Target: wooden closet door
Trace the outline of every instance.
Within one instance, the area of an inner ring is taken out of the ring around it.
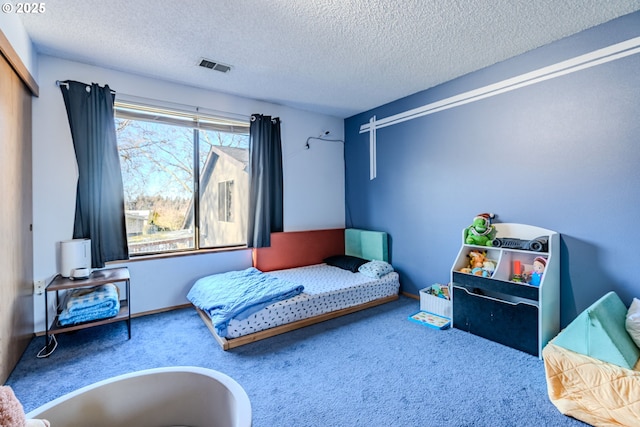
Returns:
[[[33,336],[33,248],[31,228],[32,220],[32,140],[31,133],[32,113],[31,108],[32,102],[31,93],[2,54],[0,57],[0,384],[4,383],[23,353]]]

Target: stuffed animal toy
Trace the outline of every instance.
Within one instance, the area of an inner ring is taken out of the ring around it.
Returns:
[[[495,270],[495,262],[487,259],[486,256],[486,252],[482,252],[477,250],[473,250],[468,253],[469,262],[468,266],[460,269],[459,271],[464,273],[471,274],[483,277],[492,277]]]
[[[486,252],[476,251],[478,250],[473,250],[468,253],[469,263],[468,267],[465,267],[460,270],[461,272],[471,274],[476,274],[480,270],[481,270],[486,259]]]
[[[45,420],[32,419],[28,420],[26,418],[23,407],[15,395],[11,387],[7,386],[0,386],[0,426],[5,427],[50,427],[49,421]]]
[[[486,252],[482,252],[474,250],[473,250],[468,253],[469,260],[469,264],[470,268],[481,268],[486,259]]]
[[[464,240],[466,244],[485,246],[493,246],[492,244],[497,232],[495,228],[491,223],[491,219],[495,217],[495,215],[487,213],[483,213],[476,216],[474,219],[472,224],[464,230]]]
[[[479,275],[483,277],[492,277],[493,274],[495,270],[495,263],[492,261],[487,260],[483,262],[483,266],[481,270]]]

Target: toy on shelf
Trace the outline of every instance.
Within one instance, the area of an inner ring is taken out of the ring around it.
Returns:
[[[547,261],[546,258],[538,256],[534,259],[533,266],[533,270],[530,272],[524,274],[527,279],[527,283],[528,283],[534,286],[540,286],[541,281],[545,270]]]
[[[526,240],[514,238],[497,238],[493,239],[492,244],[493,247],[499,247],[509,249],[519,249],[537,252],[547,252],[548,248],[548,236],[541,236],[531,240]]]
[[[490,260],[486,260],[483,264],[482,273],[481,271],[483,277],[491,277],[495,271],[496,266],[494,262]]]
[[[469,261],[469,266],[463,268],[459,270],[464,273],[471,274],[483,277],[491,277],[495,269],[495,262],[492,261],[486,258],[486,251],[473,250],[468,253]]]
[[[523,271],[521,261],[517,260],[513,261],[513,275],[511,280],[515,282],[523,282],[524,280]]]
[[[491,213],[484,213],[476,216],[474,219],[472,224],[464,230],[464,240],[466,244],[485,246],[493,246],[492,242],[496,235],[496,228],[491,224],[491,220],[496,216]]]
[[[468,253],[469,262],[468,266],[460,269],[461,272],[469,274],[472,274],[473,269],[477,268],[481,268],[486,258],[486,252],[482,252],[477,250],[473,250]]]

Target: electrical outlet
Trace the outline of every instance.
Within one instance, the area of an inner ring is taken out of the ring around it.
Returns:
[[[34,281],[34,293],[38,295],[42,295],[44,292],[46,284],[45,280],[38,280]]]

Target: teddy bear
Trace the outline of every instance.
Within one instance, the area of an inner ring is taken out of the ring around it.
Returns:
[[[485,246],[493,246],[493,241],[496,235],[497,231],[490,221],[496,216],[494,214],[484,213],[476,216],[474,219],[472,224],[464,230],[464,240],[466,244]]]
[[[486,259],[486,252],[476,251],[478,250],[473,250],[468,253],[469,262],[469,266],[464,268],[460,269],[460,272],[479,276],[484,277],[491,277],[495,269],[495,264],[493,261]]]
[[[475,274],[478,270],[476,269],[482,269],[484,263],[486,259],[486,254],[487,253],[475,250],[472,250],[468,253],[469,263],[468,267],[465,267],[460,270],[461,272],[471,274]]]
[[[31,419],[27,420],[23,407],[15,395],[12,388],[8,386],[0,386],[0,426],[5,427],[50,427],[49,421],[40,419]]]

